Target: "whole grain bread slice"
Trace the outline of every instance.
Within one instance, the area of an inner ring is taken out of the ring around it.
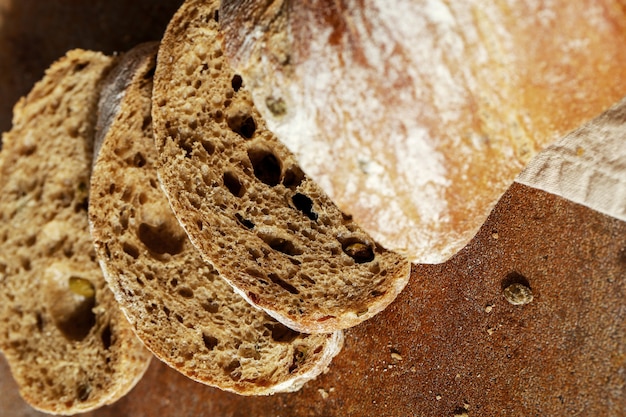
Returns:
[[[187,0],[169,24],[161,45],[155,78],[153,115],[156,142],[159,153],[158,172],[174,211],[194,244],[208,261],[212,262],[226,280],[245,298],[291,328],[304,332],[328,332],[353,326],[373,316],[392,302],[408,281],[410,266],[405,258],[382,248],[336,207],[318,186],[303,174],[294,157],[266,128],[245,87],[245,81],[230,68],[223,55],[220,44],[218,1]]]
[[[151,115],[152,77],[158,44],[145,44],[137,47],[123,56],[121,64],[109,75],[99,104],[101,142],[92,177],[89,205],[90,224],[98,256],[107,281],[138,336],[158,358],[192,379],[221,389],[246,395],[261,395],[284,391],[294,391],[326,369],[331,360],[341,349],[343,339],[342,332],[308,335],[290,330],[262,311],[252,307],[221,278],[213,267],[202,259],[177,221],[159,184],[155,164],[157,155],[152,132]]]
[[[131,389],[143,374],[152,356],[135,336],[107,286],[97,261],[88,226],[87,203],[94,131],[100,85],[115,60],[96,52],[73,50],[53,64],[28,95],[15,105],[12,130],[3,136],[4,147],[0,153],[0,332],[0,348],[6,357],[21,394],[34,408],[54,414],[73,414],[90,410],[117,400]]]

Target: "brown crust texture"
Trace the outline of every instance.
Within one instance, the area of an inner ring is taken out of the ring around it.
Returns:
[[[44,77],[14,108],[13,129],[3,137],[4,148],[0,154],[0,193],[2,197],[0,208],[0,347],[7,359],[22,396],[35,408],[57,414],[71,414],[87,411],[112,402],[126,394],[143,374],[152,356],[135,336],[107,286],[97,261],[88,227],[87,204],[92,147],[99,90],[103,78],[115,60],[96,52],[73,50],[51,66]]]
[[[136,47],[122,57],[122,62],[106,81],[99,108],[102,141],[92,176],[89,211],[91,228],[97,253],[106,278],[138,336],[156,356],[181,373],[199,382],[243,395],[263,395],[300,389],[305,382],[319,375],[341,349],[343,338],[342,332],[310,335],[298,333],[288,329],[262,311],[252,307],[224,281],[210,264],[204,262],[178,223],[158,182],[155,164],[157,153],[154,143],[151,120],[152,76],[156,63],[157,43]]]
[[[174,211],[194,244],[234,288],[251,303],[263,309],[289,327],[302,332],[328,332],[353,326],[375,315],[392,302],[409,280],[409,263],[405,258],[384,249],[337,208],[323,191],[302,172],[291,153],[267,130],[246,89],[245,80],[231,70],[223,56],[219,40],[218,1],[186,1],[169,25],[160,49],[155,78],[153,116],[156,141],[159,152],[158,172]]]
[[[436,263],[445,261],[471,240],[496,202],[532,156],[559,137],[603,111],[626,94],[626,14],[622,2],[615,0],[571,2],[520,2],[512,0],[491,3],[399,0],[390,5],[385,0],[356,0],[274,1],[224,0],[220,15],[224,38],[224,50],[234,68],[241,74],[269,128],[296,156],[303,169],[348,214],[386,248],[406,254],[413,262]]]

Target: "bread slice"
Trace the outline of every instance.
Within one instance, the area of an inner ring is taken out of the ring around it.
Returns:
[[[90,222],[98,256],[108,282],[137,334],[157,357],[185,375],[199,382],[244,395],[259,395],[296,390],[326,369],[331,360],[341,349],[343,338],[342,331],[329,334],[306,335],[289,330],[262,311],[252,307],[218,276],[214,268],[203,260],[178,223],[158,182],[155,164],[157,154],[153,139],[151,119],[152,77],[158,45],[149,44],[138,47],[125,55],[118,71],[112,72],[100,102],[100,115],[105,118],[100,134],[103,139],[93,172],[89,208]]]
[[[4,147],[0,154],[0,333],[0,348],[6,357],[23,398],[37,409],[56,414],[71,414],[87,411],[115,401],[129,391],[144,373],[152,356],[135,336],[107,286],[97,261],[88,226],[87,203],[93,138],[100,84],[115,60],[95,52],[75,50],[55,62],[27,96],[14,107],[13,128],[3,136]]]
[[[229,67],[220,47],[218,1],[188,0],[179,10],[169,25],[161,45],[155,78],[153,117],[159,158],[158,171],[175,213],[199,250],[245,298],[291,328],[303,332],[329,332],[353,326],[373,316],[392,302],[408,281],[410,266],[405,258],[382,248],[337,208],[318,186],[305,176],[291,153],[267,130],[246,89],[244,80]]]

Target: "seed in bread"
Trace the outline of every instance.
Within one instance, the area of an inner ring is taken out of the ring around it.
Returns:
[[[70,414],[88,411],[116,400],[128,392],[144,373],[152,356],[135,336],[104,280],[89,233],[87,210],[92,147],[99,91],[103,78],[115,61],[99,53],[75,49],[53,64],[25,98],[21,99],[14,108],[13,129],[3,136],[3,148],[0,154],[0,331],[0,347],[8,362],[21,394],[34,408],[51,413]]]
[[[392,302],[408,281],[410,267],[406,258],[385,250],[337,208],[318,186],[303,174],[294,157],[266,128],[245,87],[245,81],[229,67],[220,47],[218,1],[188,0],[170,23],[161,45],[155,78],[153,115],[156,141],[159,152],[158,173],[174,210],[195,245],[229,283],[248,300],[291,328],[304,332],[329,332],[355,325],[373,316]]]
[[[100,103],[101,129],[97,135],[102,139],[92,176],[89,209],[90,224],[98,256],[107,281],[138,336],[155,355],[175,369],[195,380],[221,389],[246,395],[258,395],[297,390],[306,382],[323,372],[342,345],[342,332],[308,335],[290,330],[260,310],[253,308],[224,281],[210,264],[204,262],[178,223],[158,182],[155,164],[157,156],[151,125],[152,74],[158,44],[145,44],[125,54],[120,65],[108,77]]]

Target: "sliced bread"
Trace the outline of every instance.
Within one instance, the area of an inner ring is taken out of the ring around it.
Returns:
[[[392,302],[408,281],[410,266],[406,258],[382,248],[346,215],[341,212],[318,186],[303,174],[294,157],[267,129],[245,86],[245,81],[230,68],[222,52],[220,44],[218,1],[187,0],[171,21],[161,45],[155,78],[153,115],[156,143],[159,151],[158,172],[174,211],[194,244],[208,261],[212,262],[224,278],[245,298],[291,328],[303,332],[329,332],[353,326],[373,316]]]
[[[107,286],[97,261],[88,226],[87,206],[93,139],[100,85],[115,60],[96,52],[73,50],[53,64],[28,95],[15,105],[12,130],[3,136],[4,147],[0,153],[0,330],[0,347],[8,362],[21,394],[34,408],[54,414],[73,414],[90,410],[117,400],[131,389],[143,374],[152,356],[135,336]]]
[[[92,175],[89,205],[90,225],[96,248],[106,279],[137,334],[157,357],[190,378],[221,389],[246,395],[260,395],[299,389],[304,383],[320,374],[341,349],[343,338],[342,333],[307,335],[290,330],[260,310],[253,308],[224,281],[210,264],[205,263],[178,223],[158,182],[155,164],[157,155],[152,132],[151,115],[152,81],[157,45],[147,43],[124,55],[122,62],[109,76],[100,103],[101,130],[98,135],[102,140]]]

